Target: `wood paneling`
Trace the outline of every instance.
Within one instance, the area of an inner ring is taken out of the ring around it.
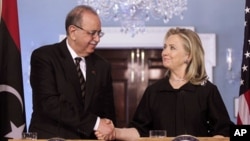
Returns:
[[[138,104],[147,86],[153,83],[157,80],[163,77],[165,73],[165,69],[162,67],[161,54],[162,49],[97,49],[96,52],[106,59],[111,63],[112,67],[112,72],[114,92],[114,96],[116,109],[117,127],[126,127],[132,118]]]

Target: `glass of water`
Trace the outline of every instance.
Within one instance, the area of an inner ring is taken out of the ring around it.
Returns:
[[[31,140],[37,140],[37,133],[35,132],[23,132],[22,135],[22,139]]]
[[[165,130],[150,130],[149,133],[149,137],[152,138],[162,138],[167,137],[167,131]]]

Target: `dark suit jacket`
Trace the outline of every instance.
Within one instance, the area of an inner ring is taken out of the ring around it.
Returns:
[[[219,135],[229,136],[230,131],[230,127],[233,123],[231,121],[224,103],[217,86],[208,81],[203,85],[194,85],[190,83],[187,83],[178,89],[174,89],[169,82],[169,78],[167,77],[158,81],[147,88],[139,104],[132,120],[129,126],[137,128],[137,129],[142,137],[149,136],[149,130],[167,130],[167,137],[173,137],[184,134],[188,134],[200,137],[204,136],[206,137],[210,136]]]
[[[113,92],[111,72],[111,67],[109,63],[95,53],[85,58],[87,67],[86,74],[86,92],[85,101],[82,101],[80,91],[80,85],[79,80],[74,62],[66,45],[66,38],[62,42],[51,45],[44,46],[33,51],[31,58],[31,67],[30,82],[32,87],[33,97],[33,112],[29,130],[38,133],[38,138],[43,139],[57,137],[57,136],[68,139],[95,138],[93,130],[95,124],[98,116],[102,118],[110,118],[115,124],[115,112],[113,96]]]

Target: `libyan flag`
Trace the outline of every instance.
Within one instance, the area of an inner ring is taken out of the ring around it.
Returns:
[[[6,141],[9,139],[21,139],[22,132],[26,132],[26,122],[25,115],[24,98],[23,87],[21,58],[20,47],[19,30],[18,23],[17,4],[17,0],[0,0],[0,13],[1,17],[0,24],[0,141]]]

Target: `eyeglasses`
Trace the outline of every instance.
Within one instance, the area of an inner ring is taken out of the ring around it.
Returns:
[[[93,31],[89,31],[79,26],[75,25],[74,26],[84,31],[87,31],[85,32],[93,37],[97,35],[100,37],[102,37],[104,34],[105,33],[100,30],[100,31],[95,30]]]

